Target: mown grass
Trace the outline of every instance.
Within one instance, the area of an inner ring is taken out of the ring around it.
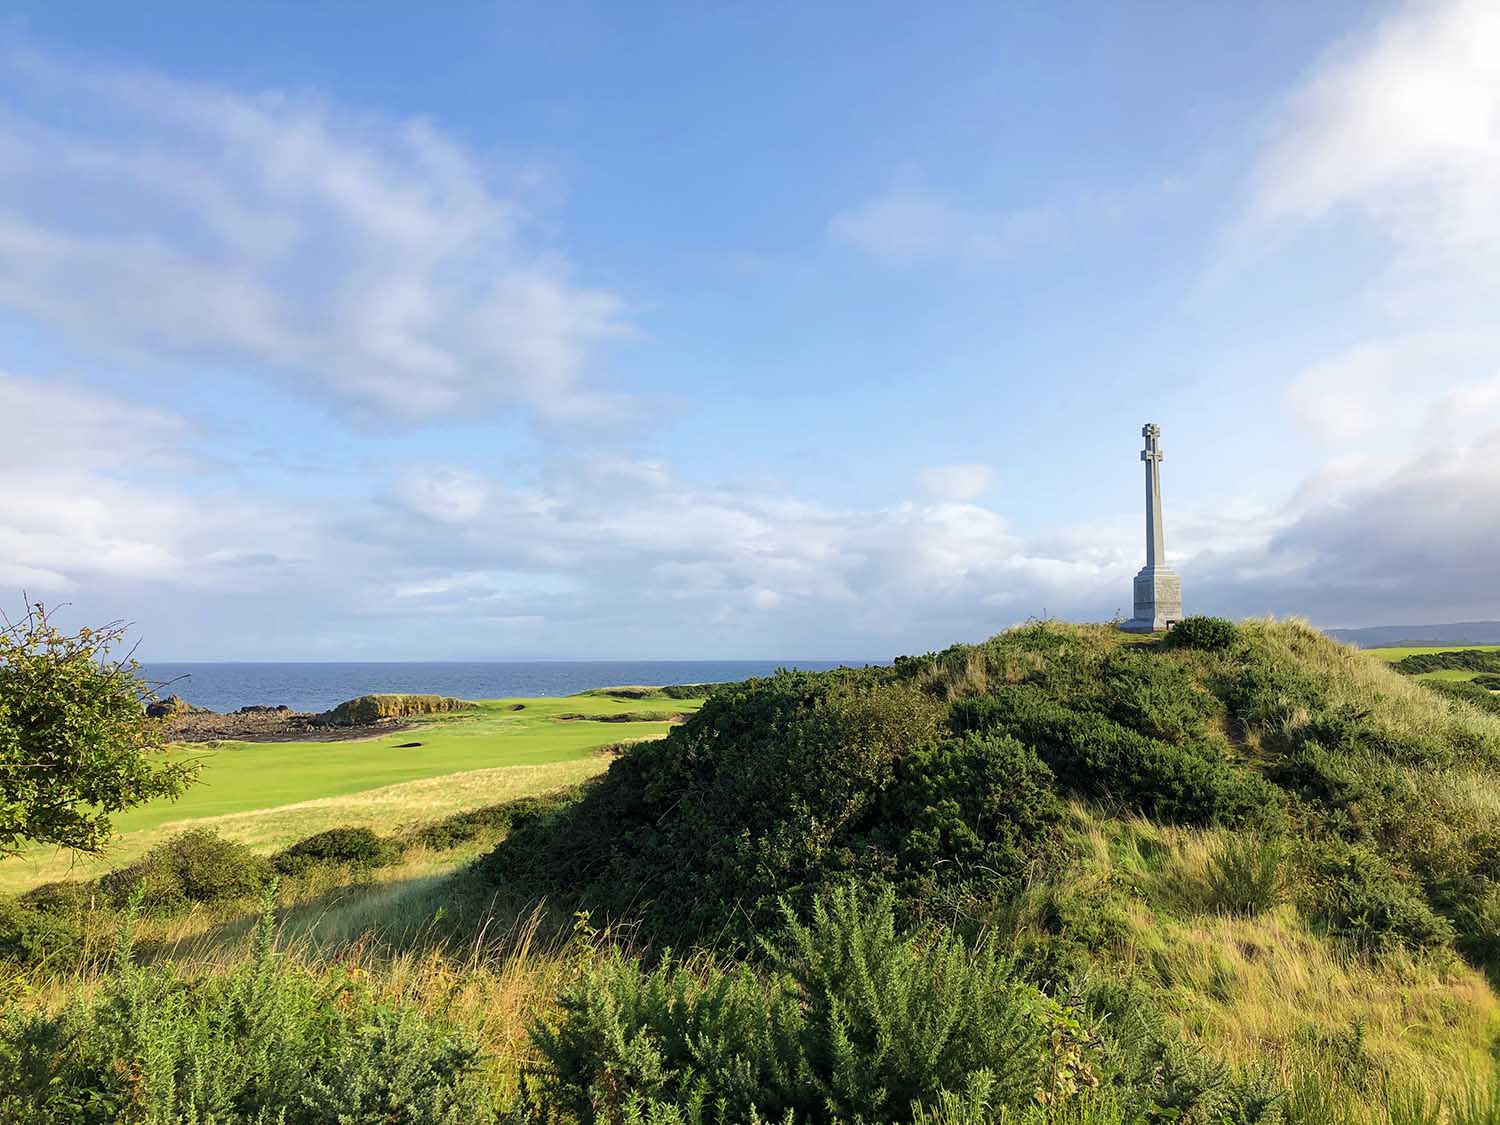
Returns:
[[[1388,663],[1394,663],[1408,656],[1467,650],[1500,652],[1500,645],[1449,644],[1449,645],[1381,647],[1375,647],[1358,650]]]
[[[327,827],[364,825],[384,828],[405,823],[574,784],[608,765],[595,751],[623,740],[660,737],[673,725],[663,720],[597,723],[562,720],[562,714],[607,718],[640,710],[634,701],[586,696],[485,701],[469,712],[419,722],[409,729],[375,738],[340,742],[206,743],[179,751],[202,762],[201,780],[176,802],[156,801],[113,817],[116,835],[107,854],[94,860],[51,849],[33,848],[0,866],[0,891],[15,893],[35,884],[61,878],[86,878],[140,855],[156,843],[191,826],[205,825],[258,848],[273,849]],[[702,700],[673,700],[673,712],[691,713]]]

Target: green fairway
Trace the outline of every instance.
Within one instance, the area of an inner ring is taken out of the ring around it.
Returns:
[[[178,801],[156,801],[113,816],[115,836],[106,856],[91,860],[51,848],[31,848],[0,871],[0,888],[13,892],[48,879],[90,877],[133,858],[169,835],[200,823],[266,851],[332,826],[359,824],[383,830],[420,823],[459,811],[572,784],[602,770],[607,763],[595,751],[612,743],[666,735],[670,721],[601,721],[563,717],[691,713],[704,701],[657,698],[622,701],[589,694],[558,698],[521,698],[480,702],[473,710],[413,722],[410,728],[370,739],[336,742],[202,743],[178,751],[203,763],[199,780]]]
[[[1409,656],[1468,650],[1483,651],[1500,651],[1500,645],[1447,644],[1449,645],[1394,647],[1382,648],[1370,648],[1362,650],[1389,663],[1394,663]]]
[[[568,714],[601,715],[667,711],[687,713],[702,705],[700,700],[619,701],[589,696],[484,701],[473,711],[418,722],[407,730],[359,741],[262,743],[227,742],[195,745],[185,752],[203,763],[200,779],[179,801],[156,801],[114,817],[116,830],[123,833],[153,827],[164,822],[203,818],[353,793],[418,779],[499,766],[538,765],[585,757],[600,746],[625,739],[659,736],[669,731],[668,722],[605,722],[559,719]],[[415,741],[421,746],[401,748]]]

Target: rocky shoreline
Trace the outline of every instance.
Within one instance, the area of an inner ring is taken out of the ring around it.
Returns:
[[[186,743],[218,741],[273,742],[284,741],[340,741],[362,739],[406,730],[413,726],[410,715],[457,710],[470,705],[465,701],[423,697],[369,696],[347,702],[330,711],[319,713],[299,712],[282,705],[247,706],[233,712],[220,713],[188,704],[175,695],[147,706],[147,716],[160,721],[163,741]],[[423,701],[405,714],[381,714],[386,710],[405,711],[403,700]]]
[[[367,738],[408,729],[413,724],[397,718],[381,719],[369,724],[349,725],[332,723],[319,714],[268,708],[228,713],[201,711],[180,713],[165,720],[164,733],[166,740],[176,742],[200,742],[226,740],[253,742],[301,741],[340,741]]]

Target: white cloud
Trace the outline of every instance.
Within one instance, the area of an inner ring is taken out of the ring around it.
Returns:
[[[989,490],[995,484],[995,475],[992,469],[984,465],[971,463],[929,467],[918,471],[916,484],[923,495],[938,500],[965,501],[972,500]]]
[[[604,405],[588,376],[600,343],[623,332],[619,297],[574,283],[566,261],[525,245],[523,209],[499,189],[491,170],[457,141],[423,120],[383,120],[344,113],[319,101],[276,92],[250,96],[138,72],[92,72],[21,52],[0,56],[0,70],[40,95],[26,104],[48,109],[0,113],[0,304],[143,367],[208,358],[269,370],[356,417],[419,419],[518,405],[552,417],[592,412]]]
[[[1392,348],[1383,344],[1365,344],[1309,367],[1293,380],[1286,394],[1287,405],[1293,416],[1302,427],[1327,444],[1347,444],[1365,436],[1380,426],[1388,416],[1389,400],[1395,388],[1395,363]]]
[[[1315,220],[1345,207],[1372,220],[1422,260],[1455,253],[1500,279],[1500,7],[1491,0],[1444,0],[1406,3],[1371,32],[1342,43],[1326,57],[1311,78],[1289,98],[1273,140],[1259,160],[1252,217],[1261,222]]]
[[[556,462],[521,480],[466,466],[396,470],[375,498],[305,496],[295,501],[185,481],[173,472],[139,479],[129,445],[82,457],[96,430],[55,428],[54,465],[8,465],[0,500],[0,579],[15,604],[23,588],[38,596],[67,598],[84,619],[136,619],[155,656],[218,658],[711,655],[885,656],[983,636],[1043,611],[1096,620],[1127,609],[1131,579],[1143,552],[1139,512],[1024,537],[990,506],[949,497],[868,507],[835,506],[779,491],[700,487],[659,461],[600,458]],[[1500,418],[1495,417],[1493,380],[1478,380],[1443,399],[1443,409],[1466,410],[1469,438],[1439,427],[1419,442],[1312,477],[1277,509],[1171,507],[1167,538],[1193,610],[1233,614],[1295,611],[1332,624],[1500,615],[1493,577],[1500,567]],[[74,391],[65,400],[83,418],[106,418],[126,404]],[[179,432],[172,416],[148,411],[147,428]],[[38,390],[6,381],[12,403]],[[51,428],[50,415],[32,412],[27,420]]]

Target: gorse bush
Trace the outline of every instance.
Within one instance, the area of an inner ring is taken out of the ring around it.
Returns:
[[[898,932],[890,896],[868,901],[842,889],[815,901],[807,923],[789,916],[781,938],[764,942],[764,966],[663,963],[648,971],[635,961],[606,956],[561,998],[560,1016],[533,1032],[542,1061],[530,1084],[531,1116],[588,1122],[644,1120],[833,1122],[922,1120],[962,1111],[976,1120],[1088,1120],[1094,1106],[1110,1111],[1105,1120],[1273,1122],[1276,1090],[1245,1082],[1168,1034],[1142,994],[1108,988],[1063,1003],[1021,980],[1012,961],[987,941],[971,947],[946,932]]]
[[[299,841],[273,856],[271,862],[277,872],[284,875],[300,875],[314,868],[339,866],[357,869],[367,869],[387,865],[399,859],[403,849],[398,841],[382,837],[368,827],[329,829]]]
[[[212,904],[256,895],[274,874],[270,862],[244,845],[224,839],[209,829],[193,829],[162,843],[137,862],[103,876],[98,883],[103,894],[119,907],[140,887],[145,907],[154,910],[170,910],[190,904]]]
[[[517,818],[533,817],[544,812],[555,812],[576,800],[580,794],[575,788],[563,792],[540,797],[525,797],[495,805],[458,813],[416,829],[408,837],[413,843],[436,850],[449,850],[484,837],[501,836]]]
[[[1185,617],[1167,635],[1166,640],[1169,645],[1214,652],[1228,649],[1239,640],[1239,630],[1231,620],[1218,617],[1196,615]]]
[[[1236,825],[1273,822],[1279,805],[1276,792],[1260,776],[1230,763],[1220,749],[1203,739],[1179,745],[1146,736],[1103,715],[1071,708],[1037,689],[1022,685],[954,704],[953,717],[960,729],[999,730],[1034,748],[1066,788],[1086,796],[1112,799],[1159,819],[1181,823]]]
[[[1461,700],[1490,713],[1500,715],[1500,691],[1490,690],[1489,680],[1493,680],[1495,688],[1500,689],[1500,677],[1476,676],[1467,681],[1423,681],[1424,687],[1449,698]]]
[[[1400,946],[1418,950],[1452,943],[1455,935],[1451,922],[1435,913],[1418,888],[1401,879],[1390,863],[1372,851],[1332,839],[1318,846],[1308,860],[1311,883],[1307,891],[1309,914],[1332,933],[1369,952]]]
[[[1443,670],[1462,670],[1492,673],[1500,673],[1500,650],[1462,649],[1428,653],[1416,653],[1405,657],[1393,664],[1395,670],[1408,675],[1416,675]]]
[[[9,898],[0,899],[0,963],[28,967],[43,966],[59,969],[71,968],[82,952],[83,936],[78,926],[68,919]]]
[[[895,862],[879,842],[881,797],[895,783],[898,758],[938,738],[941,709],[929,697],[877,670],[820,674],[790,672],[717,690],[698,713],[662,740],[632,746],[576,804],[558,814],[521,817],[485,866],[494,876],[533,892],[582,895],[609,916],[635,915],[665,941],[690,941],[708,933],[752,939],[759,925],[774,925],[781,895],[802,902],[831,881],[895,871]]]
[[[462,1125],[494,1120],[493,1105],[480,1075],[477,1051],[463,1035],[407,1008],[377,1001],[354,979],[289,968],[275,956],[269,912],[256,929],[256,953],[248,963],[226,976],[184,979],[169,966],[142,968],[133,963],[130,934],[134,913],[127,913],[113,971],[96,991],[79,993],[57,1014],[10,1008],[0,1020],[0,1119],[18,1125],[113,1125],[118,1122],[282,1123],[286,1125],[343,1125],[351,1122]]]

